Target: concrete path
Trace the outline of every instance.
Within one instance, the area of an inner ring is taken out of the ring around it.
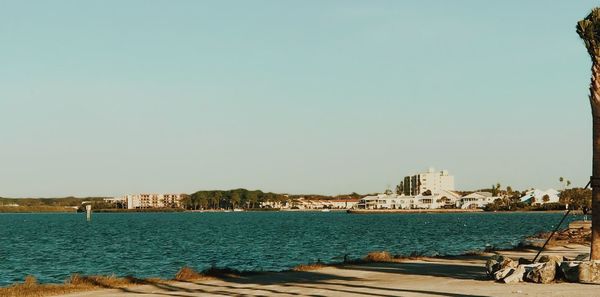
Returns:
[[[155,283],[118,289],[110,289],[64,295],[70,297],[81,296],[85,297],[132,296],[146,297],[191,296],[309,296],[313,297],[328,296],[375,296],[379,297],[404,296],[542,296],[546,297],[555,296],[600,296],[600,286],[565,283],[543,285],[528,283],[509,285],[497,283],[486,279],[484,270],[485,256],[466,256],[448,259],[434,259],[412,260],[399,263],[376,263],[364,265],[349,265],[341,267],[329,267],[313,271],[303,272],[269,273],[236,278],[212,279],[190,282],[171,282],[167,284]],[[573,256],[588,251],[589,247],[573,246],[553,247],[547,254],[559,254]],[[533,258],[535,251],[510,251],[502,253],[515,257],[523,257]]]

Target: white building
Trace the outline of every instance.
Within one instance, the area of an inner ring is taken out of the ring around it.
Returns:
[[[492,193],[488,192],[475,192],[464,196],[460,198],[458,206],[463,209],[483,208],[488,204],[493,203],[497,199],[502,197],[494,197]]]
[[[403,194],[407,196],[415,196],[427,192],[433,195],[439,194],[443,191],[455,191],[454,176],[449,175],[448,171],[444,170],[437,172],[431,167],[427,172],[419,173],[412,176],[406,176],[400,184]]]
[[[125,204],[126,202],[126,196],[122,196],[124,197],[111,197],[102,199],[105,201],[105,202],[115,204],[120,203]]]
[[[122,198],[126,201],[127,209],[148,208],[162,208],[177,207],[181,207],[181,201],[185,195],[181,194],[135,194],[133,195],[127,195]]]
[[[532,205],[536,204],[555,203],[559,203],[559,192],[554,189],[549,189],[545,191],[538,189],[533,189],[528,191],[525,195],[520,198],[521,202],[524,202]]]
[[[329,200],[329,204],[330,208],[335,209],[349,209],[354,208],[354,206],[358,204],[359,200],[360,199],[340,199],[338,200]]]
[[[393,194],[380,194],[371,196],[367,196],[359,200],[355,207],[359,209],[427,209],[450,208],[455,208],[460,197],[458,194],[451,191],[443,190],[435,195],[423,195],[409,196]]]

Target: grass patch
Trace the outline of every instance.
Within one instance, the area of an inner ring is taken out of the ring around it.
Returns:
[[[374,251],[376,252],[371,252],[363,259],[367,262],[389,262],[393,260],[394,259],[390,253],[385,251]]]
[[[189,281],[196,280],[204,278],[206,278],[206,276],[200,273],[189,267],[185,266],[184,266],[177,272],[174,279],[178,281]]]
[[[76,209],[71,207],[59,206],[0,206],[0,213],[26,213],[49,212],[76,212]]]
[[[293,268],[292,267],[292,271],[301,272],[305,271],[309,271],[321,269],[330,266],[322,263],[313,263],[311,264],[301,264]]]
[[[0,296],[11,297],[36,297],[57,295],[85,291],[96,290],[104,288],[121,288],[131,285],[145,283],[133,277],[124,278],[120,278],[113,276],[82,276],[74,274],[62,284],[39,284],[34,276],[27,276],[23,283],[17,283],[7,287],[0,288]]]

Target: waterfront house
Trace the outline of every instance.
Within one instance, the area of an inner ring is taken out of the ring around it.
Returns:
[[[333,209],[350,209],[354,207],[359,201],[359,199],[337,199],[333,200],[328,200],[328,206]]]
[[[430,195],[427,193],[414,196],[410,196],[393,194],[380,194],[367,196],[359,200],[355,207],[359,209],[426,209],[449,208],[454,208],[461,196],[451,191],[445,190],[440,190],[436,195]]]
[[[500,197],[493,196],[493,194],[489,192],[475,192],[464,196],[460,198],[459,205],[460,208],[465,209],[482,208],[500,198]]]
[[[376,195],[366,196],[359,200],[355,207],[359,209],[395,209],[402,208],[397,204],[397,200],[398,195],[394,194],[378,194]]]
[[[554,189],[549,189],[544,191],[539,189],[533,189],[528,191],[527,191],[525,195],[520,198],[521,202],[527,203],[531,205],[539,205],[549,203],[558,203],[560,199],[559,198],[559,192]]]

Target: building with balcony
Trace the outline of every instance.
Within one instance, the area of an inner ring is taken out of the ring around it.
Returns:
[[[134,194],[130,195],[123,196],[128,209],[158,208],[172,208],[181,207],[181,203],[184,195],[182,194]]]
[[[436,172],[432,167],[426,172],[420,173],[410,176],[406,176],[398,187],[402,190],[402,194],[408,196],[416,196],[426,192],[432,195],[440,194],[443,190],[451,191],[455,191],[454,176],[449,175],[448,171],[444,170]]]

